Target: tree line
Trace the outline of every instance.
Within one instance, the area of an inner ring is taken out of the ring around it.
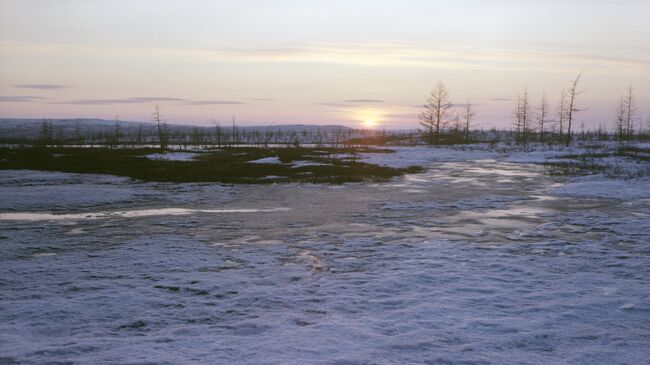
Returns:
[[[257,146],[262,147],[273,145],[299,146],[304,144],[315,145],[325,145],[333,147],[353,144],[360,145],[383,141],[401,134],[401,131],[388,131],[381,129],[327,128],[306,128],[302,130],[292,129],[285,130],[271,126],[256,128],[241,128],[233,121],[232,126],[223,126],[215,121],[213,127],[194,127],[181,129],[170,127],[163,119],[159,108],[155,107],[152,118],[153,124],[140,123],[137,127],[124,128],[123,123],[116,117],[111,128],[91,129],[83,129],[78,121],[73,128],[65,128],[46,119],[42,120],[38,136],[26,137],[1,138],[0,142],[18,145],[27,145],[45,147],[79,146],[90,147],[119,148],[158,148],[162,149],[217,148],[240,146]]]
[[[631,85],[621,97],[617,108],[613,134],[601,123],[596,131],[585,131],[583,122],[580,126],[580,132],[576,133],[576,115],[584,109],[578,108],[578,97],[586,91],[578,89],[582,74],[578,74],[561,93],[555,112],[555,118],[552,118],[553,112],[549,107],[545,92],[534,106],[526,88],[516,96],[516,107],[513,112],[514,122],[510,133],[514,138],[515,143],[525,148],[532,142],[564,145],[569,146],[578,134],[581,139],[594,136],[599,140],[615,139],[621,142],[636,139],[647,139],[648,132],[642,129],[634,92]],[[432,144],[462,143],[479,142],[476,138],[472,139],[471,124],[475,117],[471,102],[459,105],[453,103],[444,82],[440,80],[434,86],[419,117],[419,123],[423,127],[422,134],[426,142]]]

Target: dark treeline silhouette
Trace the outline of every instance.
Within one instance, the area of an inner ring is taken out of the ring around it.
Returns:
[[[641,128],[641,119],[632,112],[632,117],[628,117],[629,106],[617,111],[616,121],[608,123],[600,123],[596,129],[586,129],[583,124],[569,132],[560,128],[558,123],[546,118],[546,105],[542,116],[542,103],[539,107],[539,115],[533,118],[529,107],[525,115],[516,117],[512,129],[473,129],[471,124],[475,115],[469,102],[462,113],[455,114],[452,123],[440,130],[437,136],[426,130],[398,130],[338,128],[312,128],[285,130],[268,127],[256,129],[223,127],[216,123],[214,127],[191,127],[178,130],[163,124],[160,129],[154,124],[146,123],[123,125],[117,118],[110,128],[85,128],[81,123],[61,125],[55,120],[43,120],[37,133],[17,132],[9,134],[0,134],[0,143],[13,146],[54,147],[74,146],[110,148],[208,149],[212,148],[285,146],[289,147],[310,146],[325,146],[338,148],[374,145],[458,144],[487,143],[493,145],[500,143],[519,145],[525,147],[533,143],[548,145],[566,145],[566,141],[650,141],[650,130]],[[518,108],[522,114],[527,102],[523,100],[518,102]],[[615,126],[614,130],[606,130],[605,125]]]
[[[63,121],[43,119],[37,131],[33,128],[29,130],[17,124],[16,129],[8,131],[6,127],[0,135],[0,143],[19,146],[52,147],[75,146],[111,148],[201,149],[248,146],[266,147],[271,145],[296,147],[304,145],[320,145],[332,147],[343,147],[397,143],[417,135],[417,131],[373,129],[359,129],[343,127],[309,127],[301,128],[297,126],[275,127],[239,127],[235,124],[225,127],[217,123],[212,127],[201,127],[197,126],[177,128],[167,125],[161,118],[158,110],[154,114],[154,123],[140,123],[134,126],[134,122],[122,123],[117,117],[110,126],[95,126],[91,124],[83,124],[79,121],[73,124]]]

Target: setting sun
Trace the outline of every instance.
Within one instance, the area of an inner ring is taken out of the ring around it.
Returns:
[[[377,126],[377,122],[375,120],[371,119],[367,119],[363,121],[363,125],[367,128],[373,128]]]

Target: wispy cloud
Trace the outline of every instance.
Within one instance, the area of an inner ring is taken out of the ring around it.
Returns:
[[[533,46],[527,49],[522,47],[510,48],[473,47],[463,46],[435,46],[424,44],[405,42],[389,42],[387,43],[358,43],[336,44],[324,43],[309,45],[278,46],[265,48],[234,48],[222,47],[210,49],[190,49],[176,50],[189,56],[196,54],[203,58],[212,59],[229,62],[259,62],[266,63],[289,62],[342,64],[374,66],[411,66],[453,69],[533,69],[553,67],[564,68],[578,64],[583,68],[605,68],[617,67],[650,68],[650,57],[615,56],[599,53],[603,50],[579,51],[568,51],[564,49],[540,48]],[[169,52],[170,50],[158,49],[157,52]]]
[[[30,89],[39,90],[56,90],[69,88],[70,87],[66,85],[56,84],[13,84],[12,86],[16,88]]]
[[[181,102],[188,101],[185,99],[170,97],[148,97],[135,97],[112,99],[89,99],[73,100],[58,102],[58,104],[83,105],[100,105],[123,104],[153,103],[160,102]]]
[[[16,52],[25,51],[51,54],[56,53],[67,54],[71,52],[91,54],[96,57],[111,57],[117,54],[138,57],[164,56],[190,62],[279,63],[319,63],[376,66],[406,66],[429,67],[447,69],[467,69],[510,70],[543,69],[574,70],[577,65],[582,70],[595,69],[614,70],[618,67],[629,69],[648,69],[650,65],[650,56],[645,49],[636,49],[632,52],[613,53],[606,49],[574,49],[543,47],[533,44],[527,46],[521,45],[511,48],[499,48],[479,45],[473,46],[435,45],[411,42],[360,43],[329,43],[278,45],[263,48],[257,47],[232,47],[220,45],[209,48],[131,48],[108,46],[93,46],[73,44],[47,44],[0,41],[0,48],[7,52]]]
[[[315,105],[318,105],[332,107],[349,107],[350,105],[344,103],[338,102],[316,102]]]
[[[42,101],[49,98],[36,96],[30,96],[22,95],[20,96],[0,96],[0,102],[28,102],[30,103]]]
[[[188,105],[198,105],[196,106],[205,105],[239,105],[244,104],[243,102],[231,100],[191,100],[183,103],[183,104]]]
[[[252,98],[249,100],[256,101],[260,101],[265,102],[276,101],[276,99],[272,98]]]
[[[382,103],[386,102],[384,100],[374,99],[347,99],[349,100],[345,100],[342,102],[349,103]]]
[[[168,102],[191,106],[214,105],[240,105],[245,103],[235,100],[195,100],[182,98],[172,97],[140,96],[142,97],[115,98],[113,99],[87,99],[69,100],[57,102],[57,104],[78,105],[102,105],[125,104],[161,103]]]
[[[514,99],[507,97],[494,97],[489,100],[493,101],[511,101]]]

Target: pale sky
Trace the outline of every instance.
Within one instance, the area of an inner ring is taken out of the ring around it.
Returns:
[[[630,84],[634,87],[640,114],[646,121],[650,113],[650,1],[554,1],[468,1],[380,1],[331,1],[67,0],[0,0],[0,117],[49,118],[115,118],[149,121],[155,104],[159,104],[166,121],[178,123],[212,124],[212,120],[226,123],[235,115],[240,124],[259,125],[294,123],[360,125],[369,118],[386,127],[416,127],[418,114],[432,86],[441,78],[445,82],[455,103],[471,102],[476,105],[478,127],[509,127],[517,94],[526,88],[535,104],[544,92],[553,110],[562,89],[581,71],[583,93],[578,100],[578,120],[589,127],[606,122],[611,129],[618,98]]]

